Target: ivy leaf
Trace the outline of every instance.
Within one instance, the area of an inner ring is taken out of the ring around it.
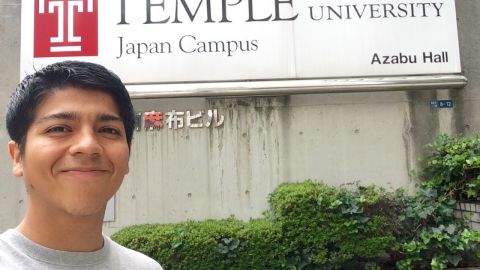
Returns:
[[[470,188],[466,189],[466,194],[468,198],[476,197],[477,193],[477,191]]]
[[[331,203],[329,207],[331,209],[333,209],[341,205],[342,205],[342,201],[338,199],[332,202]]]
[[[460,255],[456,254],[454,255],[448,255],[447,258],[449,262],[450,263],[455,266],[459,265],[458,264],[462,259]]]
[[[452,235],[453,235],[456,230],[456,225],[452,224],[451,224],[446,228],[446,232]]]
[[[229,251],[228,247],[220,243],[217,246],[217,251],[222,254],[227,254]]]

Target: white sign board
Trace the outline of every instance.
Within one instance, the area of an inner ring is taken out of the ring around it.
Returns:
[[[47,64],[61,60],[74,59],[101,63],[116,72],[127,84],[135,84],[290,79],[437,74],[457,73],[461,71],[454,0],[412,0],[408,1],[390,0],[121,0],[111,1],[89,0],[23,0],[22,8],[21,74],[25,75]]]

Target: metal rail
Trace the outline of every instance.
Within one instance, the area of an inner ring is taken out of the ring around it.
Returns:
[[[231,96],[262,96],[325,93],[391,91],[421,90],[444,89],[457,89],[464,88],[467,84],[467,78],[459,74],[441,75],[404,76],[386,77],[348,78],[328,79],[309,79],[287,80],[251,81],[213,82],[187,83],[145,84],[144,85],[136,84],[126,85],[131,97],[135,99],[170,98],[171,97],[208,97]]]

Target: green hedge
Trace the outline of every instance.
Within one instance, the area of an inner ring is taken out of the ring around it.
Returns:
[[[373,189],[365,189],[357,191],[340,190],[310,181],[302,183],[281,184],[270,197],[271,209],[265,218],[243,222],[232,218],[224,220],[190,221],[179,224],[155,225],[139,225],[126,228],[114,234],[112,238],[120,244],[139,251],[159,261],[166,270],[194,269],[305,269],[372,269],[393,239],[390,231],[385,228],[383,217],[368,213],[365,209],[379,202],[378,192]]]
[[[281,269],[285,263],[285,254],[280,244],[281,232],[273,223],[263,219],[244,222],[231,218],[224,220],[190,221],[179,224],[155,225],[137,225],[126,228],[114,234],[111,238],[123,245],[143,253],[160,262],[165,269],[197,269],[201,270],[214,269]]]
[[[315,269],[321,266],[330,269],[336,268],[343,269],[360,269],[372,264],[385,253],[385,249],[394,239],[386,225],[385,218],[364,210],[376,205],[380,202],[380,192],[372,188],[363,188],[353,191],[331,187],[309,181],[303,183],[280,185],[271,196],[270,201],[272,207],[274,222],[279,225],[283,234],[282,242],[289,252],[290,260],[295,259],[297,268],[307,265]]]

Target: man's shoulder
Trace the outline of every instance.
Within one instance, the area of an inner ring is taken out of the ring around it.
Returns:
[[[15,234],[13,230],[12,229],[8,229],[8,230],[2,233],[0,233],[0,255],[2,254],[11,252],[13,247],[15,246]]]
[[[3,232],[0,232],[0,241],[4,241],[3,242],[7,241],[7,239],[11,238],[12,230],[13,229],[9,229]]]
[[[25,243],[29,240],[24,239],[17,233],[13,230],[9,230],[0,235],[0,269],[65,269],[66,265],[75,265],[76,269],[123,269],[162,270],[161,266],[154,260],[138,252],[126,248],[116,243],[109,238],[105,236],[105,248],[96,252],[88,253],[80,253],[76,252],[68,253],[64,251],[56,251],[36,246],[32,248],[32,244]],[[92,263],[92,258],[97,259],[96,263]],[[62,257],[61,261],[55,258]]]
[[[0,262],[2,262],[2,258],[3,260],[5,255],[4,253],[10,250],[7,248],[8,244],[7,243],[6,232],[2,232],[4,233],[0,233]]]
[[[25,261],[28,257],[20,251],[16,245],[15,233],[14,233],[13,229],[10,229],[0,234],[0,265],[3,269],[8,267],[12,267],[15,269],[23,264],[25,265]]]
[[[129,266],[132,268],[130,269],[162,270],[162,268],[158,262],[151,258],[141,253],[127,248],[122,246],[110,239],[110,238],[106,237],[107,241],[109,241],[111,248],[112,256],[116,258],[117,262],[123,266]]]

